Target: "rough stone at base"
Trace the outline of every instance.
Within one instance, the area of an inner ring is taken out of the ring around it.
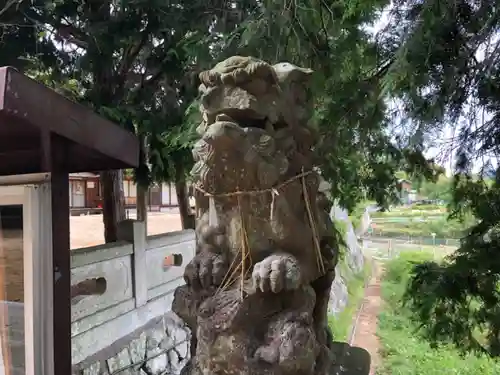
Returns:
[[[179,375],[189,359],[190,353],[189,349],[191,334],[189,330],[185,325],[172,311],[163,316],[151,322],[145,326],[143,330],[134,333],[128,337],[121,340],[119,342],[75,366],[73,374],[78,375],[122,375]]]

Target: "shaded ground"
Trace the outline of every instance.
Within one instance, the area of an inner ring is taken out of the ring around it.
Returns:
[[[23,302],[23,291],[23,264],[22,241],[22,230],[4,230],[0,232],[0,300]],[[70,232],[71,249],[93,246],[104,243],[104,231],[102,215],[90,215],[88,216],[76,216],[70,218]],[[148,235],[153,235],[182,229],[179,214],[174,212],[168,213],[151,213],[148,217]]]
[[[380,358],[379,354],[380,344],[377,334],[378,316],[381,310],[382,303],[380,283],[383,270],[380,264],[375,264],[372,276],[365,291],[365,296],[358,312],[353,319],[353,328],[355,324],[351,345],[355,347],[360,347],[365,349],[370,353],[371,361],[370,375],[374,375],[380,362]]]

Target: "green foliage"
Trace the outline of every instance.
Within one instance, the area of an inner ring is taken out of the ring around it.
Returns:
[[[383,293],[384,299],[388,301],[396,307],[402,305],[401,300],[405,291],[405,288],[410,278],[411,272],[415,266],[432,260],[432,253],[428,252],[414,251],[409,251],[407,252],[403,252],[395,259],[390,261],[384,265],[384,276],[383,278],[385,289]]]
[[[422,327],[432,342],[451,342],[462,350],[484,352],[496,357],[500,354],[498,310],[500,300],[498,274],[491,271],[498,267],[496,260],[496,244],[500,243],[500,236],[496,232],[489,235],[490,239],[481,245],[476,242],[472,251],[468,247],[471,236],[466,238],[461,248],[443,264],[427,263],[415,268],[413,272],[411,283],[408,289],[406,297],[408,304],[415,312],[422,323]]]
[[[386,75],[391,62],[391,51],[378,43],[366,29],[366,25],[374,23],[388,0],[326,2],[322,0],[276,1],[245,0],[238,2],[214,1],[197,1],[186,3],[153,0],[88,2],[79,3],[66,0],[42,2],[20,2],[0,15],[0,25],[7,33],[9,44],[0,44],[2,58],[25,71],[29,70],[67,95],[138,135],[146,144],[141,156],[141,166],[133,174],[140,184],[162,181],[184,180],[193,162],[190,151],[199,117],[195,115],[198,79],[196,74],[231,54],[253,55],[271,62],[289,61],[316,70],[310,92],[316,98],[312,124],[320,137],[317,145],[318,165],[331,185],[332,195],[344,207],[351,211],[361,200],[372,199],[384,207],[398,199],[396,172],[401,171],[412,178],[423,177],[435,180],[441,171],[424,157],[422,148],[394,138],[390,128],[394,115],[385,98]],[[77,83],[74,90],[65,90],[70,82]]]
[[[0,28],[1,35],[0,42],[0,66],[12,66],[22,71],[28,70],[41,62],[49,66],[56,66],[61,63],[58,60],[60,56],[60,52],[48,37],[49,35],[46,30],[45,25],[34,22],[23,11],[24,6],[23,2],[10,2],[2,1],[0,20],[2,22]]]
[[[338,249],[338,256],[339,262],[343,261],[348,250],[347,245],[345,240],[347,231],[347,226],[344,221],[340,220],[333,219],[333,224],[332,233],[334,237],[336,245]]]
[[[423,181],[420,186],[418,190],[419,195],[427,198],[425,199],[430,199],[434,200],[438,199],[447,202],[451,201],[452,190],[453,180],[448,178],[444,176],[440,176],[436,182],[428,181]]]
[[[402,171],[398,171],[395,173],[395,177],[399,179],[408,179],[408,176],[406,172]]]
[[[134,176],[146,184],[152,181],[184,179],[192,163],[190,152],[193,130],[199,120],[193,114],[197,93],[197,74],[223,58],[233,54],[257,56],[271,62],[287,61],[316,70],[311,92],[316,98],[314,122],[321,140],[316,149],[322,157],[318,162],[327,180],[331,182],[333,196],[348,210],[367,197],[384,206],[397,198],[395,172],[400,170],[431,178],[436,174],[419,149],[398,143],[391,139],[389,130],[391,114],[382,95],[382,79],[387,70],[388,55],[384,49],[379,48],[364,26],[375,21],[381,11],[389,2],[385,0],[325,2],[321,0],[300,0],[296,2],[244,0],[240,2],[196,1],[188,4],[153,0],[93,3],[79,3],[64,0],[44,2],[22,2],[0,15],[0,21],[11,42],[0,45],[2,58],[24,70],[28,68],[49,76],[44,81],[54,81],[56,86],[64,86],[63,82],[74,80],[78,81],[77,100],[143,138],[149,151],[141,155],[141,167]],[[53,41],[64,44],[65,48],[54,48]]]
[[[455,140],[447,145],[443,142],[437,143],[445,153],[453,151],[456,161],[452,187],[452,218],[461,221],[471,213],[476,219],[463,238],[460,249],[442,265],[426,264],[415,269],[408,298],[433,342],[450,342],[466,350],[483,351],[495,356],[500,355],[498,311],[498,280],[500,276],[500,263],[496,261],[500,243],[497,234],[500,221],[500,186],[498,180],[499,172],[491,165],[490,158],[497,159],[500,149],[500,41],[498,34],[500,27],[500,8],[497,1],[466,1],[450,2],[435,0],[398,0],[390,11],[391,22],[381,33],[393,55],[392,64],[385,78],[385,92],[393,95],[397,99],[403,114],[413,126],[413,131],[407,133],[414,143],[423,147],[425,143],[439,140],[446,126]],[[479,176],[472,173],[473,167],[480,168]],[[488,179],[492,175],[496,176],[494,182]]]
[[[412,319],[411,311],[406,307],[402,307],[402,299],[411,270],[416,264],[421,265],[430,259],[432,255],[426,255],[422,253],[402,253],[400,258],[386,264],[386,271],[382,286],[382,291],[385,302],[383,311],[379,317],[379,335],[383,347],[380,352],[383,360],[381,365],[377,370],[377,374],[384,375],[412,375],[421,374],[440,375],[444,373],[467,375],[492,375],[500,372],[500,362],[483,355],[468,354],[464,356],[450,345],[443,345],[436,347],[431,346],[423,337],[416,333],[418,327]]]
[[[315,97],[314,124],[318,132],[320,141],[317,146],[318,162],[324,176],[330,182],[332,195],[345,208],[352,210],[357,203],[367,198],[375,200],[383,206],[397,200],[397,179],[394,175],[397,171],[404,170],[410,174],[423,175],[427,178],[433,178],[435,171],[419,150],[393,142],[389,134],[391,112],[387,107],[383,98],[381,80],[386,70],[387,57],[377,45],[364,26],[375,21],[381,9],[389,3],[385,0],[357,1],[338,1],[334,4],[316,0],[301,0],[294,2],[265,0],[255,8],[227,40],[227,46],[237,46],[239,54],[251,54],[272,62],[287,61],[314,69],[315,73],[311,92]]]
[[[349,215],[349,219],[350,219],[352,226],[353,224],[353,229],[356,230],[358,229],[361,223],[361,216]]]
[[[350,213],[349,218],[355,230],[358,229],[361,223],[361,219],[365,212],[366,208],[370,205],[374,204],[377,202],[364,200],[362,201],[357,203]]]
[[[8,58],[10,63],[70,98],[90,107],[103,116],[144,138],[148,152],[142,154],[141,167],[135,174],[140,183],[149,184],[152,180],[161,181],[183,177],[191,162],[188,137],[179,133],[189,133],[192,129],[183,127],[185,110],[197,95],[196,75],[199,70],[211,63],[210,42],[214,36],[208,26],[224,15],[230,4],[196,2],[181,6],[175,3],[152,0],[138,1],[127,1],[116,4],[109,2],[79,4],[64,0],[47,2],[21,2],[0,14],[3,36],[7,35],[0,43],[1,59]],[[54,42],[63,44],[65,48],[55,48]],[[16,42],[2,43],[19,37]]]
[[[455,178],[453,218],[463,221],[465,216],[471,212],[477,219],[477,223],[470,228],[467,235],[462,240],[461,247],[443,264],[426,264],[415,269],[407,295],[407,300],[423,323],[423,328],[433,342],[450,342],[464,350],[485,352],[493,356],[500,356],[500,324],[498,320],[500,265],[496,260],[500,245],[500,235],[498,224],[500,220],[497,199],[500,186],[497,180],[492,184],[480,179],[464,176]]]

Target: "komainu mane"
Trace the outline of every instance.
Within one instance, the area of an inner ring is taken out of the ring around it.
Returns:
[[[318,190],[320,179],[314,168],[315,160],[313,149],[317,135],[308,123],[312,106],[307,87],[313,71],[285,63],[272,65],[251,57],[234,56],[216,65],[213,69],[200,74],[201,110],[204,119],[197,130],[200,137],[193,150],[195,161],[192,176],[196,189],[197,221],[197,254],[185,271],[186,285],[176,289],[173,309],[190,327],[193,333],[191,362],[184,372],[193,375],[265,375],[329,374],[332,363],[331,337],[327,325],[327,306],[337,258],[337,251],[328,214],[330,204]]]

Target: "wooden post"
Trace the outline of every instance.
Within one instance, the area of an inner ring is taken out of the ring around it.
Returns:
[[[144,222],[145,228],[145,236],[147,236],[147,216],[148,212],[147,207],[149,199],[149,188],[137,183],[136,196],[136,206],[137,220]],[[142,134],[139,134],[140,152],[139,157],[142,163],[146,163],[148,158],[146,137]]]
[[[69,184],[68,170],[66,166],[68,142],[60,136],[53,135],[50,137],[51,185],[52,227],[53,280],[53,287],[54,297],[53,302],[54,362],[54,375],[67,375],[72,373],[71,328],[71,279],[70,256],[70,229]]]

